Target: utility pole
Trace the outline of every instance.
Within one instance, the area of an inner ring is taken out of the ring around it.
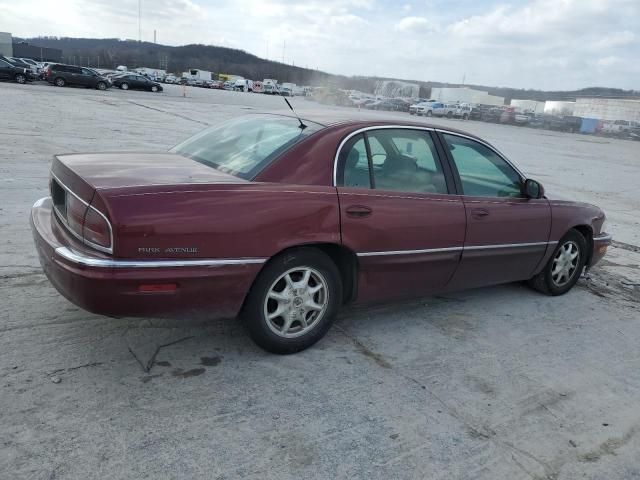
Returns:
[[[286,40],[283,40],[283,46],[282,61],[283,65],[285,62],[285,54],[286,44]]]
[[[157,42],[156,31],[154,28],[154,44],[158,43]]]
[[[139,42],[141,42],[141,0],[138,0],[138,22],[139,38]]]

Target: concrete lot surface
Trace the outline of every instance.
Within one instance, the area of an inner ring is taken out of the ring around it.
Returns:
[[[235,320],[205,322],[106,318],[84,312],[58,295],[40,270],[27,219],[33,202],[46,194],[51,156],[56,153],[110,150],[163,150],[208,125],[251,111],[287,109],[278,97],[189,88],[185,99],[180,87],[168,86],[163,94],[0,84],[3,121],[0,125],[0,299],[0,479],[334,479],[640,479],[640,252],[640,143],[474,122],[438,121],[484,136],[548,189],[549,194],[590,201],[605,208],[616,243],[604,261],[568,295],[551,299],[516,283],[385,306],[361,306],[344,309],[327,337],[308,351],[285,357],[270,355],[255,347]],[[297,97],[293,102],[301,112],[328,108]],[[374,113],[349,110],[352,115],[370,116]]]

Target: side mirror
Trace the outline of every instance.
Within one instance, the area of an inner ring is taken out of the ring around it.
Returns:
[[[544,196],[544,189],[542,185],[538,182],[532,179],[526,179],[523,187],[524,195],[528,198],[539,199]]]

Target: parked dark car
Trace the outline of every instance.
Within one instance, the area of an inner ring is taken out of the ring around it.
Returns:
[[[20,84],[23,84],[34,79],[34,78],[31,72],[28,68],[18,66],[4,58],[5,57],[0,57],[0,80],[7,80],[14,81]]]
[[[499,107],[489,107],[491,108],[486,108],[482,111],[481,116],[481,120],[487,122],[499,123],[503,112],[503,109]]]
[[[141,75],[138,75],[130,73],[112,77],[113,86],[126,90],[130,89],[145,90],[153,92],[159,92],[163,91],[161,84]]]
[[[70,85],[81,86],[88,88],[95,88],[99,90],[107,90],[111,85],[109,79],[90,68],[61,64],[50,64],[44,72],[44,79],[53,84],[59,87],[70,86]]]
[[[324,336],[342,304],[382,301],[524,280],[537,290],[548,295],[562,295],[574,286],[585,267],[594,265],[604,256],[612,237],[606,233],[604,211],[593,205],[547,197],[541,184],[526,176],[490,144],[469,133],[422,123],[375,120],[338,121],[333,117],[303,118],[260,114],[237,118],[207,129],[166,152],[56,155],[51,166],[50,195],[36,202],[31,213],[32,230],[43,271],[66,298],[88,311],[116,316],[179,316],[234,317],[239,313],[254,341],[269,351],[288,354],[308,347]]]
[[[474,120],[481,120],[482,112],[481,107],[479,106],[472,106],[469,115],[469,119]]]
[[[377,100],[366,104],[363,106],[367,109],[375,110],[396,111],[401,110],[400,105],[393,99],[385,99],[381,100]],[[409,109],[409,105],[407,105],[406,111],[410,110]]]
[[[544,128],[552,130],[555,130],[573,133],[579,132],[582,122],[582,118],[578,117],[565,115],[566,116],[559,116],[547,115],[544,120]]]

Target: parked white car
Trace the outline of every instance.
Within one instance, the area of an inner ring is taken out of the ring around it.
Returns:
[[[470,118],[472,107],[470,104],[464,103],[456,106],[456,108],[453,114],[454,118],[460,118],[464,120],[466,120]]]
[[[448,104],[438,103],[436,107],[435,105],[432,110],[432,116],[442,117],[453,118],[458,106],[455,104]]]
[[[429,101],[427,102],[423,102],[416,104],[410,105],[409,110],[409,114],[415,114],[419,116],[430,116],[433,114],[433,110],[434,106],[441,105],[437,102],[433,101]]]

